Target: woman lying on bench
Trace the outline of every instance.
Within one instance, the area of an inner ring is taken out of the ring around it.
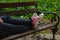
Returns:
[[[38,16],[35,12],[30,19],[25,19],[19,18],[21,19],[15,19],[11,18],[8,16],[7,15],[3,16],[0,17],[0,39],[10,35],[21,33],[25,32],[29,30],[36,29],[35,25],[36,27],[37,23],[38,25],[39,19],[40,21],[43,16],[43,13],[42,13]]]

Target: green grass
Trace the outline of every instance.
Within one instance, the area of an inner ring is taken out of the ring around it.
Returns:
[[[59,12],[60,11],[60,0],[37,0],[38,8],[42,11],[54,12]],[[0,3],[3,2],[1,3],[6,2],[26,2],[35,1],[33,0],[0,0]],[[59,10],[59,11],[58,11],[58,10]]]
[[[37,0],[37,3],[38,7],[41,11],[50,12],[58,12],[56,13],[60,14],[60,0]],[[7,2],[26,2],[35,1],[33,0],[0,0],[0,3]],[[28,6],[27,8],[29,8]],[[12,8],[12,10],[13,10],[13,9]]]
[[[0,2],[3,2],[1,3],[6,2],[23,2],[34,1],[32,0],[0,0]]]

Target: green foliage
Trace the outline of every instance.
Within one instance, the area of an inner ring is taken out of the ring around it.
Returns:
[[[38,8],[42,11],[55,12],[59,10],[60,10],[60,0],[37,0]],[[1,3],[6,2],[24,2],[33,1],[35,0],[0,0],[0,2],[3,2]],[[28,6],[27,8],[29,8]]]
[[[37,0],[37,3],[38,7],[40,10],[40,11],[44,12],[42,11],[47,12],[58,12],[56,13],[60,14],[60,0]],[[21,7],[13,8],[9,8],[1,9],[0,7],[0,11],[6,11],[9,10],[7,11],[19,10],[23,10],[29,8],[36,8],[33,6],[29,7],[27,6],[25,7]],[[29,2],[27,1],[31,2],[29,1],[35,1],[33,0],[0,0],[0,3],[7,2]]]
[[[60,0],[38,0],[38,8],[42,11],[49,12],[59,12],[60,11]],[[59,11],[58,11],[58,10],[59,10]]]
[[[35,0],[0,0],[1,3],[6,2],[24,2],[33,1]]]

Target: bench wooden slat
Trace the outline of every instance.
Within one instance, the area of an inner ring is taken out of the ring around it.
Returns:
[[[20,34],[9,36],[8,38],[4,38],[4,40],[7,39],[13,40],[19,38],[29,35],[33,33],[35,33],[46,29],[50,28],[54,26],[51,22],[50,24],[47,24],[43,26],[39,27],[39,29],[35,30],[31,30],[27,32]]]
[[[15,11],[4,12],[0,12],[0,15],[17,15],[18,16],[26,14],[33,13],[38,11],[38,9],[27,9],[23,10],[19,10]]]
[[[36,2],[17,2],[15,3],[0,3],[0,8],[4,8],[15,7],[27,6],[32,6],[36,5]]]

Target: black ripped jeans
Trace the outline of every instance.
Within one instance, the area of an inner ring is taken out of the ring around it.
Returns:
[[[10,17],[5,15],[6,16],[1,16],[2,20],[3,18],[4,23],[0,23],[0,39],[6,37],[10,35],[21,33],[25,32],[29,30],[33,29],[32,24],[32,20],[30,19],[25,19],[19,18],[21,19],[14,19]]]

